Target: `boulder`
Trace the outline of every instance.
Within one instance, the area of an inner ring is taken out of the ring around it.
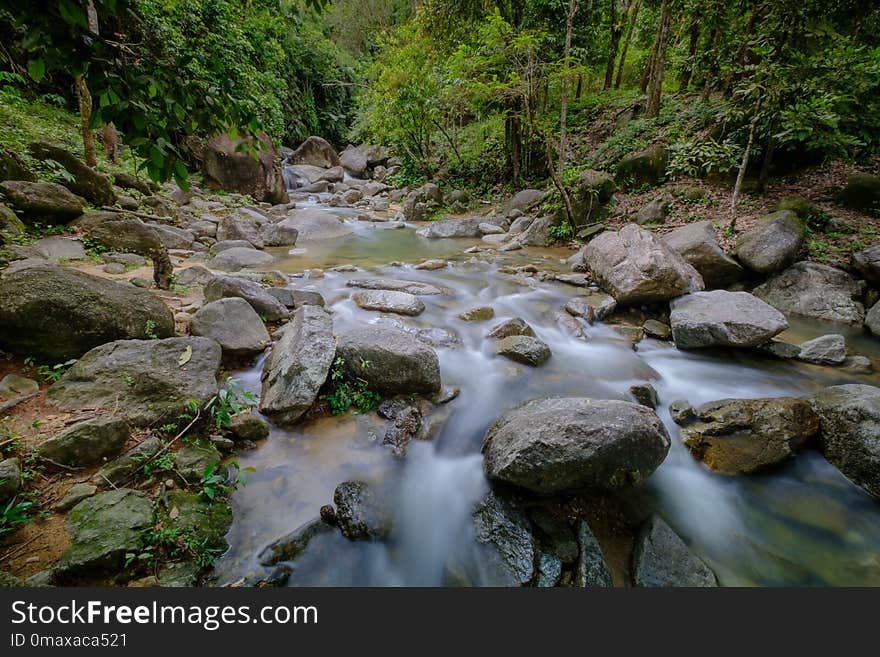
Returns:
[[[575,317],[581,317],[591,324],[597,319],[603,319],[615,311],[617,307],[617,303],[612,296],[597,291],[595,292],[590,291],[586,293],[572,298],[566,303],[565,308],[566,312]]]
[[[580,588],[612,587],[613,583],[612,578],[603,554],[598,543],[587,522],[581,519],[577,527],[577,536],[579,552],[579,557],[575,574],[575,584]]]
[[[0,282],[0,346],[9,352],[32,356],[44,362],[54,363],[79,356],[96,346],[119,339],[144,339],[151,336],[168,337],[174,334],[173,314],[163,301],[148,291],[123,283],[119,283],[75,270],[52,265],[36,265],[4,276]]]
[[[392,527],[392,520],[389,502],[375,487],[360,481],[342,482],[334,491],[333,500],[336,507],[336,521],[342,534],[350,540],[365,540],[386,538]]]
[[[240,412],[232,416],[225,428],[228,434],[240,440],[248,440],[254,442],[267,438],[270,431],[270,425],[249,410]]]
[[[665,178],[669,155],[668,149],[663,144],[654,144],[643,150],[630,155],[621,160],[617,168],[615,177],[619,184],[632,188],[636,188],[646,185],[654,186]]]
[[[270,247],[284,246],[289,247],[295,246],[297,240],[299,236],[299,231],[295,226],[293,220],[288,218],[277,223],[269,224],[264,228],[262,235],[262,240],[265,246]]]
[[[531,326],[521,318],[514,318],[505,321],[497,325],[490,330],[487,337],[499,340],[513,336],[524,336],[537,337]]]
[[[352,279],[347,282],[347,286],[371,290],[387,290],[401,292],[417,296],[446,295],[450,295],[454,292],[447,288],[443,288],[430,284],[417,281],[400,280],[394,279],[371,278],[369,279]]]
[[[880,336],[880,302],[873,305],[866,315],[865,320],[865,325],[871,332],[875,336]]]
[[[533,366],[541,365],[551,357],[551,351],[549,346],[538,338],[521,335],[513,335],[500,340],[496,348],[496,353],[509,359],[522,364]]]
[[[13,243],[24,235],[25,231],[25,227],[23,223],[9,207],[0,202],[0,245]]]
[[[346,149],[339,154],[339,162],[344,169],[355,178],[364,178],[368,168],[368,163],[366,155],[356,147],[349,145]]]
[[[0,191],[6,198],[8,204],[18,211],[19,215],[23,222],[30,225],[37,224],[54,225],[67,224],[83,214],[84,206],[81,200],[66,188],[56,183],[31,182],[23,181],[5,181],[0,183]]]
[[[16,397],[36,394],[39,390],[39,384],[35,380],[19,376],[13,373],[9,373],[0,380],[0,400],[4,400]]]
[[[605,232],[593,239],[584,249],[584,261],[605,289],[621,304],[628,305],[663,301],[690,292],[702,290],[704,285],[700,274],[680,256],[660,241],[652,234],[634,224],[628,224],[616,232]]]
[[[60,559],[56,575],[66,579],[84,576],[115,575],[122,571],[127,554],[141,549],[141,533],[151,527],[153,522],[152,506],[145,493],[125,488],[121,488],[92,496],[77,504],[70,512],[64,524],[72,541]]]
[[[329,168],[320,176],[319,180],[335,183],[342,182],[344,179],[345,173],[342,166],[334,166]]]
[[[870,283],[874,286],[880,286],[880,240],[866,248],[853,254],[852,259],[852,263],[855,269]]]
[[[209,268],[217,270],[232,272],[236,272],[242,269],[264,268],[270,266],[274,261],[274,257],[270,254],[253,248],[233,247],[222,251],[212,258],[206,263]]]
[[[284,223],[286,227],[296,229],[298,233],[299,242],[339,238],[352,233],[353,229],[349,226],[337,215],[325,210],[310,208],[296,209],[288,213],[288,218]]]
[[[425,309],[424,303],[414,295],[404,292],[385,290],[363,290],[352,295],[352,299],[358,307],[366,310],[392,313],[410,316],[420,315]]]
[[[845,337],[839,334],[828,334],[807,341],[801,344],[797,358],[802,361],[822,365],[840,365],[847,359]]]
[[[708,347],[756,347],[769,341],[778,334],[788,328],[788,323],[782,313],[758,298],[746,292],[729,292],[724,289],[705,292],[697,292],[674,299],[671,303],[670,321],[673,339],[678,348],[685,349]]]
[[[794,212],[785,210],[767,215],[758,220],[757,224],[741,235],[737,242],[737,257],[749,269],[762,274],[769,274],[780,271],[793,263],[804,242],[805,234],[804,225]]]
[[[190,399],[202,406],[217,393],[217,377],[221,356],[220,346],[212,340],[200,337],[158,339],[156,340],[121,340],[96,347],[80,358],[48,392],[48,399],[65,410],[94,409],[99,408],[114,409],[119,416],[136,426],[151,425],[162,420],[176,420]]]
[[[636,216],[635,223],[639,225],[654,224],[663,224],[668,216],[671,208],[671,200],[666,196],[661,196],[652,200],[637,211]]]
[[[510,503],[490,492],[474,507],[473,516],[474,538],[478,544],[484,547],[488,562],[488,570],[493,580],[490,584],[498,586],[521,586],[529,583],[533,579],[535,558],[537,547],[528,518]]]
[[[702,461],[712,470],[729,475],[754,473],[778,464],[792,457],[796,451],[819,433],[819,420],[806,401],[794,398],[781,397],[756,399],[725,399],[706,403],[695,410],[696,420],[681,427],[681,439],[694,457]]]
[[[192,249],[195,238],[195,234],[190,230],[153,222],[146,224],[155,230],[160,240],[165,247],[169,249],[173,249],[188,250]]]
[[[827,460],[840,470],[842,474],[875,498],[880,498],[880,388],[868,385],[850,384],[829,387],[807,398],[818,417],[821,425],[820,449]]]
[[[217,225],[216,238],[218,242],[231,241],[245,241],[257,249],[263,248],[264,244],[262,235],[263,225],[268,222],[260,216],[261,221],[252,216],[239,214],[234,216],[223,216]]]
[[[117,458],[103,466],[92,479],[93,483],[100,487],[123,485],[132,478],[138,471],[142,471],[144,463],[158,454],[163,447],[163,444],[158,437],[151,435]]]
[[[96,494],[99,490],[95,485],[86,483],[75,483],[70,488],[63,498],[59,502],[54,505],[53,509],[57,512],[63,513],[68,511],[82,501]]]
[[[293,312],[291,322],[280,331],[280,337],[263,366],[260,411],[278,423],[293,424],[311,407],[327,377],[336,349],[332,331],[332,321],[329,314],[321,306],[305,305]]]
[[[416,231],[417,235],[431,239],[452,238],[478,238],[482,236],[480,224],[504,225],[504,217],[472,217],[459,219],[448,219],[432,222]]]
[[[340,166],[340,159],[330,143],[318,136],[310,136],[285,160],[289,164],[302,164],[319,167],[327,169]]]
[[[257,139],[238,137],[234,140],[224,134],[212,138],[207,141],[203,150],[202,165],[206,184],[213,188],[250,195],[255,201],[273,204],[288,203],[289,199],[281,170],[278,155],[267,134],[259,135]],[[256,157],[250,153],[251,149],[256,149]]]
[[[316,518],[303,524],[287,534],[274,541],[261,551],[258,556],[259,563],[264,566],[271,566],[283,561],[292,561],[305,551],[311,541],[319,536],[336,531],[337,529],[320,518]]]
[[[11,457],[0,461],[0,503],[5,505],[8,501],[16,496],[21,486],[21,472],[17,457]]]
[[[572,194],[572,208],[576,225],[582,226],[598,220],[602,215],[606,207],[613,197],[616,187],[613,177],[607,173],[589,169],[581,172],[575,181]]]
[[[489,478],[518,486],[540,494],[552,494],[583,489],[607,489],[636,484],[648,477],[664,460],[670,446],[670,439],[662,423],[653,411],[640,405],[624,401],[581,398],[552,398],[534,400],[518,406],[499,417],[488,430],[483,444],[484,468]]]
[[[272,296],[258,283],[241,278],[230,276],[219,275],[214,277],[211,281],[204,286],[204,296],[205,302],[212,302],[222,298],[237,297],[244,298],[265,321],[274,322],[287,318],[289,314],[287,308],[280,302]]]
[[[207,500],[193,492],[178,490],[168,492],[167,505],[169,512],[171,530],[176,532],[184,540],[192,541],[204,549],[223,553],[229,548],[225,537],[232,523],[232,511],[225,499]]]
[[[711,221],[701,221],[692,224],[688,224],[672,231],[662,238],[666,245],[681,256],[700,273],[707,288],[724,287],[743,278],[745,270],[722,250],[717,241]]]
[[[123,419],[115,416],[103,416],[74,424],[55,436],[40,443],[37,448],[37,454],[41,457],[66,466],[75,467],[84,467],[93,465],[118,454],[124,446],[130,435],[129,427]]]
[[[859,172],[850,174],[846,185],[838,195],[838,201],[846,207],[858,210],[865,211],[880,209],[880,176]]]
[[[434,350],[413,336],[399,329],[369,326],[362,326],[338,335],[336,356],[344,359],[346,373],[351,377],[363,379],[371,390],[383,395],[408,394],[432,394],[440,391],[441,383],[438,357]]]
[[[30,152],[36,159],[54,161],[61,165],[71,174],[72,178],[62,184],[72,192],[96,206],[113,205],[116,199],[111,182],[110,177],[88,166],[74,154],[64,149],[46,142],[39,141],[30,144]]]
[[[59,236],[50,236],[35,241],[29,244],[13,246],[11,250],[18,256],[28,258],[37,258],[59,262],[63,261],[86,260],[87,254],[83,242],[77,239]]]
[[[470,322],[478,322],[487,321],[493,318],[495,313],[494,309],[490,306],[481,306],[479,307],[471,308],[455,315],[457,318],[463,321]]]
[[[515,241],[524,246],[547,246],[555,241],[550,229],[557,223],[555,217],[550,215],[538,217],[531,222],[528,227],[516,236]]]
[[[106,220],[89,230],[87,237],[90,243],[101,246],[110,251],[133,253],[152,260],[154,269],[154,281],[159,289],[168,289],[170,285],[173,268],[167,249],[160,233],[155,228],[136,219]]]
[[[508,201],[505,207],[507,212],[515,210],[526,212],[543,201],[545,194],[542,190],[532,189],[526,189],[518,192]]]
[[[753,294],[788,315],[796,315],[826,321],[849,324],[861,324],[864,319],[864,307],[858,300],[862,292],[862,287],[852,276],[841,270],[823,264],[808,262],[798,262],[787,269],[773,276],[766,282],[753,290]]]
[[[238,297],[228,297],[206,304],[193,315],[190,329],[192,335],[205,337],[215,340],[221,347],[224,353],[234,356],[249,356],[263,351],[272,341],[260,317],[248,302]]]
[[[658,516],[654,515],[645,524],[639,532],[633,556],[633,585],[640,587],[714,587],[718,585],[715,575],[705,562],[692,552],[680,537]]]
[[[189,484],[193,484],[199,482],[208,469],[212,467],[216,468],[222,458],[216,447],[212,444],[200,444],[186,443],[174,455],[174,471]]]

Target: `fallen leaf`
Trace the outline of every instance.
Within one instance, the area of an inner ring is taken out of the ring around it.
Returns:
[[[192,348],[189,344],[182,353],[178,360],[179,365],[182,366],[186,364],[191,360],[192,354]]]
[[[169,513],[169,517],[172,521],[173,520],[178,517],[180,513],[180,512],[177,506],[173,507]]]

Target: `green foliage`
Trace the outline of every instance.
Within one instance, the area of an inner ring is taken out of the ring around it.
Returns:
[[[381,401],[381,395],[369,389],[367,382],[362,379],[351,380],[345,373],[345,360],[341,357],[336,357],[330,372],[330,379],[333,391],[321,397],[328,402],[332,415],[341,415],[353,407],[360,413],[368,412]],[[361,364],[365,369],[370,365],[367,361]]]
[[[720,143],[711,138],[701,140],[689,139],[676,142],[669,147],[670,155],[669,162],[667,166],[667,176],[673,178],[681,176],[696,177],[701,177],[711,173],[727,173],[736,169],[742,157],[742,149],[738,144],[728,141]]]
[[[149,477],[154,474],[171,471],[174,467],[175,461],[173,453],[166,451],[155,457],[144,455],[136,455],[135,459],[143,463],[140,470],[141,474],[145,477]]]
[[[246,485],[247,481],[247,474],[256,471],[252,468],[240,468],[237,462],[233,461],[220,468],[213,464],[207,467],[199,483],[200,488],[199,497],[206,501],[213,501],[219,498],[227,497],[241,486]]]
[[[37,364],[33,357],[27,357],[24,361],[25,367],[29,370],[33,370],[42,381],[49,384],[57,382],[71,366],[75,363],[77,359],[71,359],[61,363],[57,363],[51,366],[43,364]]]
[[[155,320],[150,319],[145,322],[144,333],[148,339],[154,340],[158,338],[158,337],[155,331],[156,327]]]
[[[244,411],[258,401],[253,393],[244,390],[234,378],[228,376],[225,387],[215,396],[210,399],[205,405],[213,424],[218,428],[228,426],[232,416]]]
[[[552,238],[556,241],[564,242],[569,241],[574,238],[574,229],[567,223],[559,223],[550,227],[549,232]]]
[[[13,498],[4,505],[0,505],[0,538],[14,531],[16,527],[28,521],[27,510],[34,504],[29,501],[18,502],[17,498]]]

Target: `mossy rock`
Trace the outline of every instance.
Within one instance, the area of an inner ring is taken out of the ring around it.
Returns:
[[[222,458],[216,447],[212,443],[197,445],[191,444],[183,446],[175,455],[176,471],[190,484],[199,482],[207,469],[212,465],[216,466]]]
[[[880,176],[863,173],[854,173],[849,176],[846,187],[838,194],[838,202],[845,207],[857,210],[880,210]]]
[[[176,490],[169,493],[168,500],[169,517],[172,527],[185,535],[193,538],[203,547],[210,550],[225,551],[228,547],[225,537],[232,522],[232,513],[231,508],[225,500],[208,501],[203,499],[196,493]]]
[[[4,204],[0,202],[0,245],[12,243],[18,238],[25,234],[25,230],[24,224],[10,208]]]
[[[619,185],[631,188],[637,188],[645,185],[654,186],[658,184],[664,179],[669,159],[669,152],[665,145],[659,144],[653,144],[647,148],[624,158],[618,165],[615,177]]]

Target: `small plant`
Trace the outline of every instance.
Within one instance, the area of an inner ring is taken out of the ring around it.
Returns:
[[[31,357],[27,357],[24,362],[25,366],[31,368],[35,367],[37,376],[45,383],[55,383],[62,377],[69,367],[76,363],[76,359],[71,359],[62,363],[58,363],[52,366],[44,365],[36,365],[35,360]]]
[[[135,456],[136,461],[142,462],[141,472],[146,478],[156,473],[171,471],[174,468],[175,460],[173,453],[166,451],[159,456],[154,458],[145,454]]]
[[[218,429],[229,425],[233,416],[247,409],[257,401],[254,394],[243,389],[234,378],[228,377],[224,388],[215,396],[210,399],[205,406],[214,424]]]
[[[345,375],[345,360],[341,357],[336,357],[331,370],[330,378],[333,388],[332,392],[322,397],[330,407],[331,414],[338,415],[345,413],[349,408],[353,407],[360,413],[368,412],[380,402],[381,398],[379,394],[369,389],[368,384],[365,380],[358,378],[352,381]],[[366,370],[369,366],[369,361],[362,361],[361,366]]]
[[[237,462],[232,461],[225,468],[219,469],[216,464],[212,464],[207,467],[199,483],[201,487],[199,495],[203,500],[213,501],[218,498],[226,497],[241,486],[247,483],[247,472],[254,472],[253,468],[240,468]]]
[[[698,177],[711,173],[726,173],[736,169],[741,159],[742,148],[734,142],[726,141],[719,143],[712,138],[701,140],[685,140],[674,143],[670,146],[670,156],[666,174],[671,177],[685,176]]]
[[[574,231],[570,225],[566,223],[559,223],[550,227],[549,232],[551,237],[556,241],[564,242],[569,241],[574,237]]]
[[[154,320],[148,319],[145,324],[144,333],[148,339],[154,340],[158,338],[156,331],[156,324]]]
[[[26,501],[18,503],[17,498],[13,498],[4,506],[0,506],[0,537],[4,536],[13,531],[18,525],[28,522],[27,509],[32,506],[32,502]]]

